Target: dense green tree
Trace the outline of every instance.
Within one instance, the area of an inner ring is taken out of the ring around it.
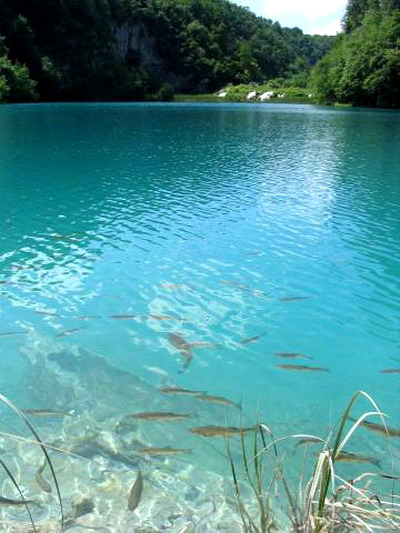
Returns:
[[[389,6],[387,2],[369,4],[369,8],[364,9],[362,18],[358,19],[353,30],[342,35],[330,53],[319,62],[313,71],[313,83],[316,91],[322,101],[329,102],[339,101],[352,104],[396,108],[400,107],[400,9]],[[354,6],[354,2],[350,2],[348,6]]]
[[[38,98],[36,91],[36,82],[31,79],[27,67],[18,63],[13,64],[5,55],[0,58],[0,91],[10,102],[20,102],[33,101]]]
[[[13,96],[16,85],[10,82],[12,68],[19,70],[18,79],[27,78],[35,81],[40,98],[46,100],[78,100],[134,99],[153,98],[163,86],[161,94],[169,94],[164,83],[170,83],[177,89],[191,92],[216,90],[228,82],[257,82],[280,76],[285,77],[309,71],[312,65],[326,53],[332,44],[332,38],[320,36],[306,36],[298,29],[283,28],[277,23],[256,16],[248,10],[226,0],[0,0],[0,35],[4,36],[8,54],[4,54],[14,67],[3,67],[9,74],[5,78],[9,90],[2,90],[2,98],[18,98]],[[36,93],[26,85],[25,98]],[[18,88],[19,100],[25,92]]]
[[[343,20],[343,28],[346,33],[350,33],[361,25],[363,20],[365,16],[370,10],[375,9],[379,9],[379,0],[349,0],[347,5],[345,14]]]

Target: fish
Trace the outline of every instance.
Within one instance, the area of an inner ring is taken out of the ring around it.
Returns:
[[[236,282],[227,280],[222,280],[218,283],[226,285],[231,285],[237,288],[248,292],[252,295],[256,297],[263,297],[267,295],[265,292],[258,289],[252,289],[250,286]]]
[[[277,352],[273,355],[283,358],[296,359],[302,359],[300,358],[311,360],[315,359],[314,358],[310,356],[292,352]]]
[[[42,464],[39,468],[35,476],[35,479],[38,484],[42,490],[48,493],[51,493],[52,491],[51,485],[48,482],[42,475],[47,463],[46,464],[46,460],[44,460]]]
[[[386,427],[382,424],[374,423],[367,420],[364,420],[360,422],[360,426],[364,427],[369,430],[378,433],[391,437],[400,437],[400,429],[394,428]],[[358,421],[357,420],[351,417],[348,418],[354,422]]]
[[[146,317],[143,318],[146,318],[161,321],[173,320],[177,320],[181,321],[185,319],[183,319],[178,317],[174,317],[167,315],[157,315],[151,314]]]
[[[191,348],[203,348],[216,347],[220,346],[216,343],[207,341],[197,341],[199,342],[195,342],[189,343]]]
[[[138,471],[137,477],[131,489],[128,500],[128,509],[133,512],[138,506],[140,502],[143,490],[143,476],[140,470]]]
[[[173,290],[182,289],[191,288],[190,286],[182,284],[168,283],[162,283],[161,286],[165,289],[169,290]]]
[[[0,337],[5,337],[17,335],[21,334],[25,334],[28,332],[26,331],[13,331],[11,332],[0,332]]]
[[[11,499],[0,496],[0,505],[16,506],[20,506],[28,504],[35,504],[36,502],[32,500],[19,500]]]
[[[295,296],[293,297],[283,297],[279,298],[279,301],[282,302],[292,302],[306,300],[311,298],[311,296]]]
[[[182,367],[179,373],[184,373],[189,367],[193,358],[193,353],[191,349],[191,345],[182,337],[178,334],[174,333],[169,333],[168,338],[170,344],[180,351],[181,354],[184,358],[184,362]]]
[[[100,319],[103,317],[99,315],[84,315],[82,316],[75,317],[79,320],[85,320]]]
[[[390,374],[399,373],[400,373],[400,368],[395,368],[397,369],[385,369],[380,371],[380,373]]]
[[[51,235],[51,238],[55,240],[70,242],[74,242],[82,239],[76,236],[79,235],[84,235],[84,233],[82,232],[74,232],[70,234],[55,234]]]
[[[185,420],[191,417],[189,414],[180,414],[169,412],[139,412],[141,413],[128,414],[127,417],[134,418],[139,420],[164,422]]]
[[[321,367],[312,367],[305,365],[284,364],[280,364],[282,365],[276,365],[276,367],[282,369],[286,370],[299,371],[305,371],[324,372],[329,372],[331,371],[327,368]]]
[[[381,477],[386,479],[393,480],[400,480],[400,476],[394,476],[390,474],[380,474]]]
[[[262,256],[263,254],[263,252],[259,250],[255,250],[255,251],[246,252],[245,255],[252,256]]]
[[[144,454],[157,456],[158,455],[175,455],[187,453],[191,453],[191,449],[182,449],[170,447],[146,447],[139,449],[139,452]]]
[[[74,333],[81,330],[86,329],[85,327],[81,327],[77,328],[74,328],[66,330],[63,331],[57,334],[56,337],[62,337],[69,336]]]
[[[128,320],[139,319],[140,317],[139,315],[127,314],[123,314],[121,315],[111,315],[110,318],[117,320]]]
[[[254,430],[254,427],[244,428],[233,427],[225,426],[221,426],[210,425],[206,426],[202,426],[191,428],[190,427],[189,432],[199,436],[208,437],[221,436],[226,437],[236,435],[242,435],[249,432]]]
[[[360,455],[348,452],[342,451],[336,455],[336,456],[334,460],[337,462],[357,462],[370,463],[376,466],[380,467],[380,461],[372,457]]]
[[[33,416],[42,417],[55,417],[72,416],[75,414],[75,410],[71,410],[67,412],[55,411],[48,409],[33,409],[27,408],[29,409],[21,409],[22,412]]]
[[[48,311],[35,311],[36,314],[43,316],[57,317],[61,317],[62,316],[54,312]]]
[[[196,399],[207,402],[217,404],[217,405],[232,406],[241,409],[242,407],[241,403],[236,403],[224,397],[218,396],[209,395],[205,393],[203,394],[199,394],[195,395],[195,399]]]
[[[179,395],[196,396],[201,395],[207,393],[204,391],[195,391],[183,388],[175,387],[164,387],[159,389],[159,390],[162,394],[169,395]]]
[[[254,337],[246,338],[239,341],[241,345],[242,344],[247,344],[252,343],[258,340],[268,334],[265,332],[261,334]]]
[[[143,367],[149,371],[162,376],[168,376],[169,374],[168,372],[158,367],[149,366],[143,365]]]
[[[323,444],[326,442],[321,439],[317,437],[309,436],[308,437],[304,437],[298,440],[296,444],[296,448],[297,447],[301,445],[318,444]]]
[[[241,289],[246,290],[251,290],[251,289],[248,285],[233,281],[227,280],[222,280],[218,282],[221,284],[228,285],[232,285]]]

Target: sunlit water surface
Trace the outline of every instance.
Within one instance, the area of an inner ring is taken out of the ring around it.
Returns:
[[[111,365],[137,375],[156,390],[148,410],[163,410],[163,398],[156,389],[165,385],[176,385],[223,396],[244,406],[240,414],[239,409],[168,397],[168,410],[189,412],[193,418],[183,423],[163,424],[142,423],[141,429],[146,445],[190,448],[192,453],[176,459],[194,467],[193,479],[200,468],[228,476],[224,441],[198,438],[187,431],[190,427],[207,424],[249,425],[261,419],[279,436],[300,432],[327,436],[350,397],[357,390],[367,391],[390,417],[389,426],[400,428],[400,373],[381,373],[382,369],[400,369],[400,297],[400,116],[397,112],[330,109],[296,105],[64,104],[4,106],[0,108],[0,332],[26,332],[0,338],[0,391],[21,407],[74,409],[78,415],[83,408],[78,401],[61,406],[54,394],[47,400],[34,394],[38,379],[26,363],[26,351],[37,338],[51,346],[80,347],[105,357]],[[399,470],[399,439],[390,440],[361,428],[347,450],[379,457],[383,471]],[[213,345],[193,348],[194,357],[186,373],[180,373],[185,360],[168,339],[168,333],[177,333],[190,343],[209,342]],[[301,455],[289,446],[286,460],[289,473],[295,477]],[[330,370],[311,372],[278,368],[287,363]],[[343,464],[344,478],[362,472],[364,465]],[[125,413],[139,410],[134,397],[126,397]],[[274,355],[279,352],[300,353],[308,358],[287,359]],[[37,422],[44,436],[49,421]],[[115,319],[114,315],[136,315],[130,319]],[[70,335],[56,336],[74,328]],[[112,397],[106,400],[113,411]],[[52,432],[58,422],[51,420]]]

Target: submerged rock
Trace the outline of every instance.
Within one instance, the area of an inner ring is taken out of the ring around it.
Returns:
[[[26,358],[28,365],[28,380],[27,387],[33,399],[43,405],[49,405],[53,408],[75,409],[79,411],[87,409],[96,411],[97,419],[106,418],[112,414],[123,413],[133,409],[147,406],[150,400],[154,402],[158,395],[153,387],[135,375],[120,369],[109,363],[105,357],[95,354],[77,346],[66,347],[60,342],[55,342],[36,336],[30,336],[26,345],[21,350]]]
[[[152,533],[166,531],[173,533],[225,532],[235,533],[242,530],[235,525],[240,524],[236,511],[228,503],[225,493],[230,484],[217,474],[200,470],[185,457],[144,458],[139,450],[147,446],[176,446],[184,436],[192,439],[184,424],[174,426],[173,431],[165,424],[139,423],[126,418],[125,414],[139,411],[160,410],[173,411],[175,399],[166,398],[150,385],[131,373],[122,370],[109,363],[105,358],[78,347],[66,347],[61,343],[34,336],[22,350],[27,360],[27,379],[33,407],[39,407],[66,410],[75,409],[74,415],[51,420],[44,418],[34,420],[41,438],[64,452],[50,452],[60,486],[68,531],[77,532],[89,527],[104,533]],[[18,448],[18,468],[23,474],[27,498],[37,497],[37,486],[34,476],[44,457],[39,447],[23,442]],[[129,511],[127,503],[131,487],[139,469],[143,472],[143,492],[140,504],[134,511]],[[59,518],[60,510],[53,490],[52,495],[45,495],[43,501],[49,510],[48,516]],[[6,440],[2,445],[6,454],[15,453],[15,444]],[[29,528],[15,529],[11,533],[28,533]],[[43,521],[42,533],[46,533],[47,522]],[[51,533],[58,533],[57,525],[50,529]],[[48,470],[46,476],[53,483]]]

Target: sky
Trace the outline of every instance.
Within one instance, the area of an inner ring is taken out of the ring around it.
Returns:
[[[340,22],[345,10],[347,0],[234,0],[237,4],[247,7],[256,14],[279,22],[282,26],[289,27],[300,27],[305,33],[335,35],[340,29]]]

